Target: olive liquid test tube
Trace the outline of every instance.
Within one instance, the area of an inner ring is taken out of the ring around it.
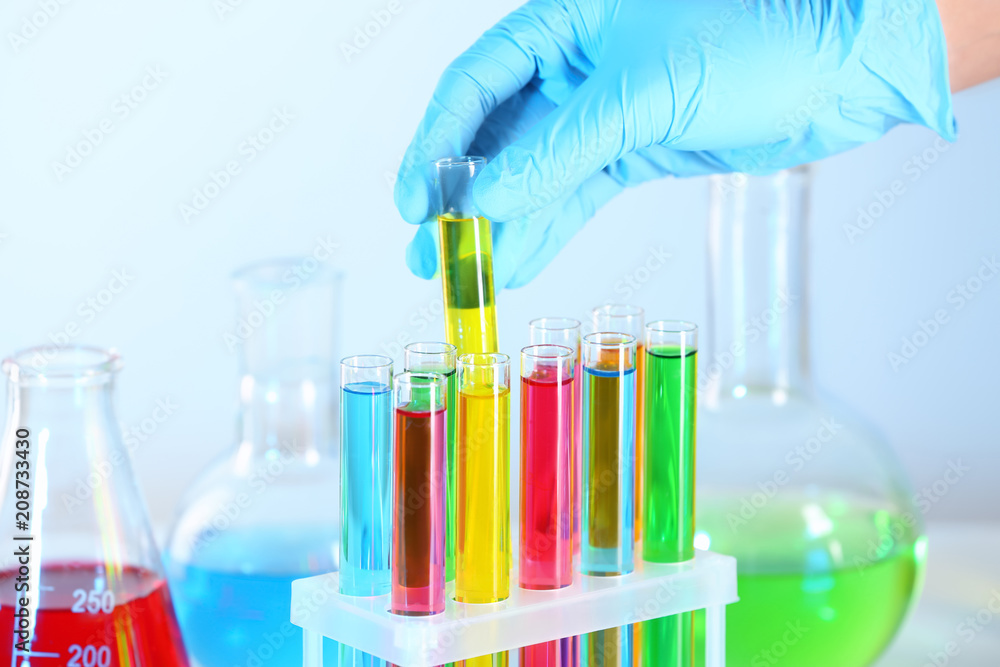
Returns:
[[[697,360],[698,332],[696,325],[686,322],[661,320],[649,324],[645,330],[646,380],[646,443],[656,443],[657,447],[647,447],[644,454],[643,560],[661,563],[678,563],[693,559],[694,551]],[[641,629],[640,663],[642,667],[693,667],[695,659],[694,613],[690,612],[644,622]]]
[[[636,541],[642,540],[642,491],[643,477],[641,469],[645,438],[644,419],[645,402],[644,397],[645,380],[644,329],[644,310],[639,306],[623,304],[608,304],[592,309],[592,323],[594,332],[613,332],[627,334],[636,337],[636,409],[635,426],[636,430],[635,449],[635,480],[634,485],[635,537]]]
[[[447,384],[446,436],[447,440],[447,493],[446,564],[446,581],[454,581],[455,563],[456,489],[457,456],[456,452],[457,430],[456,425],[458,410],[457,393],[456,348],[449,343],[437,342],[413,342],[404,347],[404,370],[412,372],[437,373],[444,376]]]
[[[582,458],[581,446],[582,436],[582,426],[581,323],[577,319],[558,317],[537,318],[529,323],[530,345],[560,345],[572,349],[575,355],[573,401],[573,415],[571,423],[572,434],[571,468],[571,489],[573,501],[573,545],[574,553],[579,553],[580,542]]]
[[[431,373],[404,373],[395,377],[395,420],[393,494],[394,517],[390,611],[399,615],[420,616],[441,613],[445,607],[445,544],[446,434],[447,384],[443,375]]]
[[[472,156],[439,159],[435,162],[438,194],[438,221],[440,240],[440,264],[445,312],[446,335],[448,342],[456,346],[459,355],[470,353],[494,353],[498,351],[493,272],[493,253],[490,221],[479,214],[472,195],[473,183],[486,164],[486,158]]]
[[[390,591],[390,554],[392,542],[391,468],[392,452],[392,360],[376,354],[344,358],[341,363],[341,535],[339,580],[341,594],[361,596],[383,595]],[[343,667],[383,667],[386,662],[341,643],[339,649],[339,664]]]

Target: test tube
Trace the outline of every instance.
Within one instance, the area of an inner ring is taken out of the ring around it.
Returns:
[[[698,331],[696,325],[687,322],[660,320],[645,327],[646,384],[646,441],[658,445],[646,448],[644,456],[644,523],[643,560],[668,564],[682,562],[694,558],[696,404]],[[694,667],[694,613],[690,612],[643,622],[641,629],[640,663],[642,667]]]
[[[394,505],[392,575],[390,610],[396,614],[412,616],[432,615],[445,610],[445,514],[447,381],[443,375],[432,373],[404,373],[395,377]]]
[[[344,358],[341,363],[341,531],[339,585],[341,594],[360,596],[386,595],[390,590],[390,560],[392,515],[390,478],[392,449],[391,412],[392,360],[388,357],[377,355],[361,355]],[[343,667],[382,667],[384,661],[341,643],[339,653],[339,664]]]
[[[479,214],[472,195],[472,187],[475,179],[485,166],[486,158],[473,156],[438,159],[435,164],[439,197],[438,216],[440,239],[440,261],[444,300],[447,341],[456,346],[459,355],[470,353],[494,353],[498,351],[493,268],[493,254],[490,221]]]
[[[448,343],[438,342],[415,342],[407,345],[404,349],[404,371],[443,374],[447,385],[446,429],[447,433],[447,482],[446,571],[446,581],[454,581],[455,565],[456,490],[457,455],[456,450],[457,429],[456,424],[458,411],[456,365],[457,356],[455,346]]]
[[[341,363],[341,471],[342,525],[339,577],[341,594],[369,596],[387,594],[390,588],[391,508],[391,406],[392,362],[390,358],[378,355],[362,355],[344,358]]]
[[[592,309],[592,323],[595,331],[614,332],[628,334],[636,338],[636,407],[635,426],[636,430],[635,449],[635,464],[634,496],[635,520],[634,528],[636,541],[642,540],[642,491],[643,477],[641,469],[645,438],[644,421],[645,402],[643,393],[645,386],[645,362],[643,350],[644,338],[644,310],[639,306],[623,304],[607,304]]]
[[[560,317],[537,318],[529,323],[530,344],[535,345],[545,344],[566,346],[575,352],[573,403],[573,417],[571,423],[572,434],[571,438],[572,448],[570,457],[571,479],[571,490],[573,501],[573,515],[572,520],[574,553],[579,553],[580,543],[581,494],[582,456],[581,450],[582,428],[582,401],[581,350],[580,345],[581,337],[581,324],[577,319]]]
[[[576,357],[574,350],[560,345],[532,345],[521,350],[521,460],[519,583],[522,588],[547,591],[572,584],[572,516],[571,473],[573,406]],[[569,664],[573,638],[566,638],[520,648],[519,664],[523,667],[561,667]]]
[[[509,484],[509,358],[500,353],[484,354],[462,354],[458,360],[458,385],[459,411],[457,425],[458,430],[456,570],[455,599],[461,603],[492,603],[506,599],[509,594],[509,571],[512,557],[509,530],[510,515]]]

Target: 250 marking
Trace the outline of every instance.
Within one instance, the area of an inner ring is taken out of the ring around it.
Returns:
[[[87,612],[93,614],[100,612],[109,613],[113,611],[115,604],[115,599],[113,591],[107,590],[102,592],[95,590],[86,591],[83,589],[77,589],[72,593],[75,601],[70,610],[74,613],[82,613]]]

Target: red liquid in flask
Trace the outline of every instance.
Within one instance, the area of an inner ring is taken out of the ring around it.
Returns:
[[[148,570],[130,566],[119,569],[98,565],[71,564],[44,566],[40,577],[41,601],[29,654],[15,649],[15,597],[25,593],[15,593],[15,572],[6,571],[0,574],[0,665],[38,667],[188,667],[188,662],[165,579]],[[38,591],[31,591],[32,599],[37,599]]]

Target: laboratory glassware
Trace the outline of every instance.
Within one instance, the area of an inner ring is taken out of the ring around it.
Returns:
[[[413,342],[404,347],[404,370],[410,372],[437,373],[445,376],[447,387],[446,434],[447,440],[447,506],[446,555],[446,581],[454,581],[455,561],[456,488],[457,453],[456,455],[457,421],[457,373],[456,369],[457,357],[455,346],[449,343],[435,342]]]
[[[237,445],[204,471],[184,496],[167,543],[166,562],[188,651],[204,667],[224,667],[265,658],[270,667],[298,667],[302,661],[301,630],[289,622],[292,580],[337,570],[339,543],[339,469],[336,446],[335,346],[342,279],[337,271],[309,256],[260,261],[242,268],[233,275],[238,313],[234,329],[226,334],[226,345],[238,358],[240,376]],[[336,666],[336,645],[329,641],[324,664]]]
[[[572,434],[571,469],[571,489],[573,501],[573,516],[572,520],[574,553],[578,553],[580,545],[581,489],[582,454],[581,450],[582,428],[582,385],[581,364],[582,360],[581,347],[581,324],[577,319],[560,317],[536,318],[529,322],[530,344],[535,345],[545,344],[566,346],[575,352],[573,403],[573,417],[571,423]]]
[[[443,612],[445,607],[446,445],[447,381],[443,375],[431,373],[403,373],[395,377],[395,432],[393,456],[393,502],[394,506],[391,596],[391,612],[403,615],[420,616]]]
[[[3,490],[2,512],[4,548],[0,563],[0,660],[5,665],[84,665],[98,667],[187,667],[188,661],[167,583],[113,405],[113,386],[122,361],[116,353],[90,347],[58,346],[27,349],[2,362],[7,379],[8,409],[0,456],[0,486]]]
[[[760,178],[738,174],[712,178],[709,238],[709,319],[701,356],[697,525],[695,545],[738,557],[740,601],[727,609],[727,652],[729,664],[748,664],[781,641],[789,622],[810,628],[793,644],[783,641],[783,662],[821,667],[861,667],[872,663],[892,639],[920,587],[926,550],[923,523],[906,479],[886,443],[849,410],[816,394],[809,373],[805,218],[808,210],[809,171],[804,167]]]
[[[472,196],[474,180],[486,165],[486,158],[473,156],[442,158],[435,162],[438,198],[438,220],[440,240],[440,262],[445,312],[446,335],[448,342],[456,346],[459,355],[470,353],[498,353],[493,266],[493,253],[490,221],[480,214]]]
[[[592,324],[594,332],[614,332],[628,334],[636,338],[636,364],[635,371],[636,393],[635,424],[635,478],[634,482],[635,540],[642,540],[642,494],[643,476],[641,468],[645,437],[644,418],[645,403],[644,394],[645,388],[644,319],[644,310],[639,306],[623,304],[606,304],[592,309]]]
[[[661,563],[680,563],[694,558],[696,400],[697,382],[697,326],[687,322],[660,320],[645,327],[645,425],[647,446],[644,451],[643,536],[643,560]],[[635,647],[643,667],[694,667],[694,612],[687,612],[643,622]]]
[[[521,446],[519,586],[526,589],[549,590],[569,586],[573,579],[571,463],[573,445],[572,434],[576,355],[574,350],[561,345],[533,345],[521,349]],[[519,663],[522,667],[569,666],[574,637],[521,647]]]

